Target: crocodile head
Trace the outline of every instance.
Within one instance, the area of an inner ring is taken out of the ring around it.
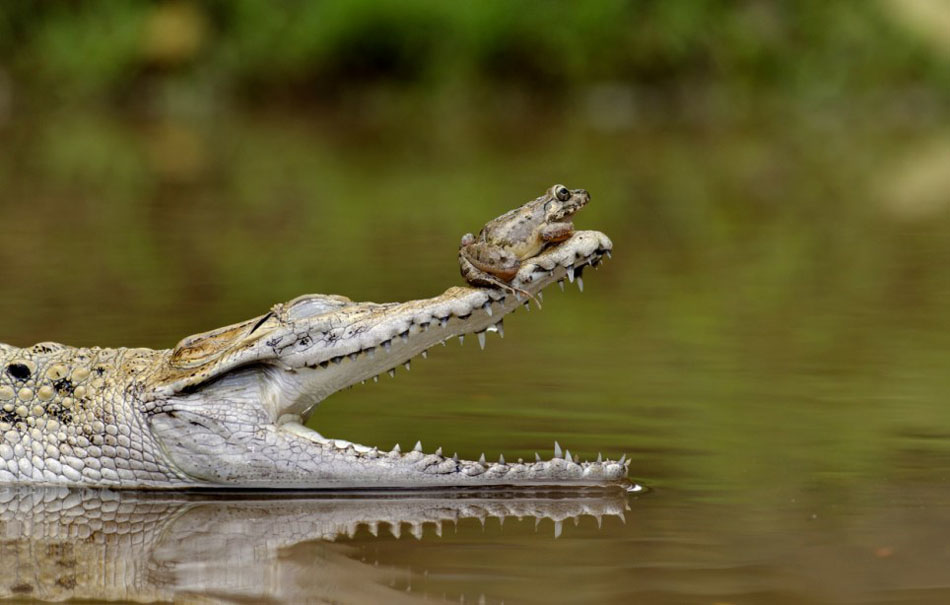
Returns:
[[[165,454],[184,477],[211,485],[323,488],[404,488],[533,485],[623,485],[629,461],[600,460],[582,463],[556,448],[553,460],[485,462],[444,456],[440,450],[425,454],[419,446],[403,453],[398,446],[389,452],[343,440],[327,438],[304,425],[316,405],[331,393],[409,364],[411,359],[450,338],[474,333],[483,347],[486,331],[502,332],[502,317],[528,301],[517,294],[494,288],[453,287],[433,298],[397,303],[354,302],[342,296],[306,295],[272,308],[270,312],[248,321],[186,338],[168,353],[162,370],[152,378],[142,396],[146,421]],[[566,279],[583,286],[581,272],[587,265],[596,265],[613,249],[609,238],[596,231],[577,231],[571,238],[525,261],[511,283],[518,289],[536,297],[544,287]]]

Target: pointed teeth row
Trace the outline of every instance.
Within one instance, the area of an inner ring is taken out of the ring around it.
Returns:
[[[370,459],[375,459],[382,456],[416,465],[423,472],[433,474],[462,473],[471,477],[487,473],[491,476],[508,475],[520,479],[542,479],[549,478],[557,480],[568,479],[616,480],[625,477],[631,463],[625,454],[618,461],[606,460],[599,453],[595,462],[582,461],[555,442],[554,457],[546,461],[536,452],[534,462],[526,462],[520,457],[513,463],[507,462],[503,454],[499,456],[497,463],[489,463],[483,452],[476,461],[460,460],[457,453],[448,458],[443,455],[443,449],[439,447],[431,454],[425,454],[421,441],[417,441],[411,450],[404,454],[398,442],[387,454],[381,454],[378,448],[365,446],[338,439],[330,439],[320,442],[349,455]]]
[[[381,348],[386,353],[391,353],[394,339],[398,338],[401,343],[408,343],[413,330],[419,333],[428,331],[432,321],[438,321],[440,328],[446,328],[449,321],[453,316],[460,320],[468,320],[471,316],[471,310],[463,313],[454,313],[421,321],[413,320],[409,327],[374,346],[365,347],[357,351],[334,357],[324,361],[306,365],[309,369],[326,368],[332,363],[338,365],[346,359],[353,361],[358,361],[359,356],[365,354],[370,360],[375,358],[377,348]],[[506,301],[506,295],[499,293],[492,293],[488,299],[483,303],[481,308],[491,317],[494,313],[492,303],[498,303],[504,305]],[[496,326],[488,329],[502,331]],[[423,358],[428,355],[424,351]]]

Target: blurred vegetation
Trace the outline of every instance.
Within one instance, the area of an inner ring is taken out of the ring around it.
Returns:
[[[596,82],[624,83],[681,95],[694,94],[697,86],[737,96],[749,94],[809,95],[820,100],[848,93],[917,88],[925,81],[931,93],[950,99],[950,81],[946,58],[893,14],[907,9],[901,3],[877,1],[859,2],[730,0],[600,0],[593,2],[442,2],[435,0],[350,0],[346,2],[226,0],[156,2],[144,0],[82,2],[9,0],[0,4],[0,62],[13,84],[22,105],[100,101],[148,107],[170,91],[201,102],[338,101],[357,90],[382,86],[410,92],[439,90],[480,97],[493,88],[515,88],[550,104],[569,99],[577,89]]]

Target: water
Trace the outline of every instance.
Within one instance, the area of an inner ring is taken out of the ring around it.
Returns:
[[[0,156],[0,277],[0,340],[21,346],[48,339],[79,345],[170,347],[185,335],[245,319],[304,292],[337,292],[364,301],[428,297],[460,282],[454,257],[459,236],[557,182],[590,190],[594,198],[575,223],[605,231],[616,243],[612,262],[585,276],[585,292],[548,290],[543,311],[518,312],[506,321],[505,340],[490,334],[486,351],[453,343],[391,379],[338,394],[323,403],[311,421],[324,434],[382,446],[422,444],[467,457],[550,453],[555,439],[581,457],[632,455],[631,476],[652,490],[641,495],[594,497],[579,504],[563,494],[497,495],[476,505],[434,495],[394,503],[374,497],[190,495],[186,498],[84,494],[81,508],[62,505],[62,493],[0,493],[0,552],[17,563],[16,582],[0,580],[0,594],[15,598],[279,601],[403,601],[661,603],[945,602],[950,595],[950,482],[949,273],[947,134],[923,123],[795,113],[767,122],[643,123],[604,133],[580,111],[489,128],[477,118],[448,120],[435,132],[414,123],[387,123],[346,131],[316,116],[226,116],[179,122],[124,122],[97,115],[47,116],[8,126]],[[123,567],[122,573],[67,573],[58,562],[76,560]],[[400,537],[369,531],[372,523],[401,520]],[[501,523],[485,511],[526,515]],[[427,520],[419,540],[412,536],[412,523]]]

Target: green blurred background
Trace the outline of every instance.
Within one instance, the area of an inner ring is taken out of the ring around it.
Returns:
[[[459,281],[454,254],[459,236],[558,182],[591,190],[594,202],[576,219],[580,228],[603,228],[618,244],[614,262],[589,281],[589,295],[554,298],[542,314],[515,317],[508,342],[490,344],[490,355],[450,352],[370,395],[357,389],[328,404],[326,421],[355,439],[384,440],[462,436],[461,449],[544,448],[562,430],[580,431],[581,449],[640,450],[645,478],[659,485],[683,475],[719,482],[738,469],[770,476],[777,442],[783,464],[867,470],[896,452],[878,447],[881,431],[916,434],[950,418],[945,406],[950,205],[950,6],[938,1],[799,2],[689,2],[92,2],[5,2],[0,9],[0,259],[5,295],[0,303],[2,339],[19,345],[50,338],[74,344],[172,346],[181,336],[257,315],[275,302],[309,291],[345,293],[355,299],[396,300],[432,295]],[[408,400],[391,424],[366,427],[350,409],[387,410]],[[950,466],[950,442],[926,442]],[[460,436],[459,413],[479,417]],[[717,455],[693,459],[699,443]],[[524,436],[511,435],[511,409]]]
[[[829,518],[822,532],[863,554],[895,534],[927,536],[934,524],[904,516],[919,501],[942,502],[950,468],[950,314],[950,3],[938,0],[768,1],[435,2],[427,0],[326,2],[13,2],[0,3],[0,340],[21,345],[49,339],[80,345],[171,347],[182,336],[251,317],[302,292],[333,292],[377,302],[430,296],[461,282],[455,260],[459,236],[559,182],[590,190],[593,200],[575,223],[607,232],[617,245],[613,261],[588,277],[586,294],[550,292],[542,313],[518,311],[506,324],[507,340],[489,339],[487,353],[454,344],[391,381],[338,394],[322,405],[313,422],[326,434],[381,445],[422,443],[466,455],[530,456],[558,439],[580,455],[632,453],[634,475],[659,491],[642,512],[644,541],[659,535],[723,547],[679,552],[650,541],[665,560],[717,565],[749,547],[742,533],[766,532],[779,560],[803,558],[794,537],[808,532],[801,519]],[[913,586],[910,572],[856,564],[855,592],[865,576]],[[921,561],[946,560],[946,548],[916,553]],[[819,589],[836,581],[817,570],[818,583],[792,582]],[[881,493],[896,513],[875,509]],[[706,534],[725,514],[733,523]]]

